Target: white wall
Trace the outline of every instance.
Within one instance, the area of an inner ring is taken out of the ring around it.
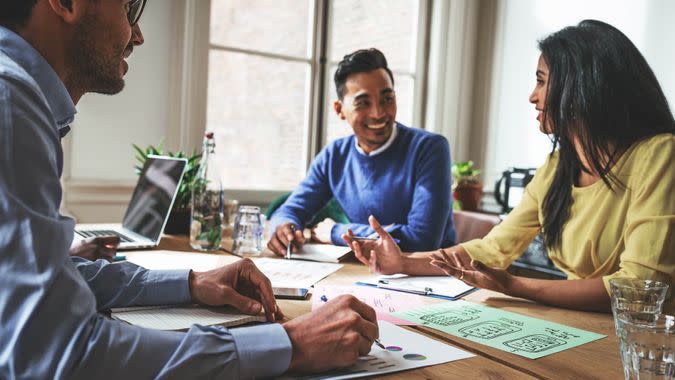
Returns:
[[[655,72],[672,106],[675,99],[675,71],[671,70],[675,62],[675,29],[671,27],[675,11],[675,2],[667,0],[646,0],[642,1],[628,0],[550,0],[546,1],[528,0],[510,1],[502,0],[496,45],[491,96],[485,171],[487,184],[491,184],[501,172],[509,166],[536,167],[542,164],[551,147],[547,137],[539,133],[534,106],[528,102],[528,97],[535,83],[535,73],[538,56],[537,41],[545,36],[566,26],[575,24],[584,19],[593,18],[612,24],[626,34],[643,53]]]
[[[64,177],[66,181],[65,208],[81,221],[102,222],[121,219],[130,193],[127,188],[135,183],[136,177],[133,167],[135,163],[132,142],[141,146],[156,144],[167,135],[171,105],[170,92],[171,59],[174,53],[172,41],[174,27],[174,1],[149,1],[139,24],[145,38],[145,43],[135,49],[130,59],[125,88],[121,93],[113,96],[94,94],[86,94],[77,105],[78,112],[70,134],[64,145],[67,162]],[[111,196],[97,196],[92,198],[92,191],[82,189],[88,185],[105,183],[113,191]]]
[[[129,60],[129,70],[126,76],[126,86],[122,93],[112,96],[93,94],[86,94],[77,106],[78,112],[72,131],[71,169],[70,178],[76,180],[135,180],[132,142],[140,145],[155,144],[165,135],[169,121],[169,72],[171,53],[172,7],[173,1],[149,1],[140,24],[146,43],[136,48]]]

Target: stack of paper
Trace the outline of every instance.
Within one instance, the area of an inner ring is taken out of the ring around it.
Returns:
[[[300,251],[292,254],[292,259],[299,260],[304,260],[322,262],[338,263],[343,259],[349,256],[352,252],[349,247],[324,244],[304,244]]]
[[[240,313],[235,309],[231,307],[205,307],[194,305],[174,306],[157,306],[141,307],[119,308],[113,309],[111,314],[113,318],[141,327],[162,330],[188,330],[192,324],[209,325],[220,325],[226,327],[230,327],[253,322],[265,322],[266,320],[263,315],[254,316]]]
[[[340,269],[343,265],[337,264],[325,263],[266,258],[254,259],[256,265],[270,280],[274,287],[303,288],[309,288],[324,278]]]

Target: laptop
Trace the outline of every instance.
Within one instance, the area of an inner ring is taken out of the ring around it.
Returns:
[[[116,235],[120,237],[120,243],[118,249],[136,249],[154,247],[158,245],[165,225],[174,202],[187,164],[187,159],[170,157],[149,155],[146,160],[121,225],[117,224],[108,225],[104,228],[88,228],[84,226],[75,226],[75,241],[90,237]]]

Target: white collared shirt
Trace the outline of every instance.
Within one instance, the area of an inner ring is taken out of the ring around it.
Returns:
[[[372,157],[382,153],[390,147],[394,141],[397,135],[398,124],[395,123],[390,136],[386,143],[377,149],[373,151],[368,154],[360,147],[358,141],[358,136],[355,140],[355,145],[358,152],[363,155]]]

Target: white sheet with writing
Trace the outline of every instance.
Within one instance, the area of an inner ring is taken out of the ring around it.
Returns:
[[[266,258],[254,259],[256,266],[271,280],[273,287],[305,288],[309,288],[324,278],[340,269],[343,266],[339,264],[316,262]]]
[[[140,327],[163,330],[179,330],[188,329],[192,324],[209,325],[221,325],[227,327],[239,325],[252,322],[265,322],[265,317],[261,315],[255,316],[240,313],[236,309],[229,307],[204,307],[193,305],[188,305],[184,306],[157,306],[124,308],[112,309],[112,317]]]

